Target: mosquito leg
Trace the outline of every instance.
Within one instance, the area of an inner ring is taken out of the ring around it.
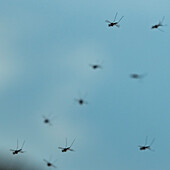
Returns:
[[[113,22],[115,22],[118,12],[116,12],[115,17]]]

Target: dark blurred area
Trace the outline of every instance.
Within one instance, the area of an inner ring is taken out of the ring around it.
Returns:
[[[11,157],[10,155],[8,158],[8,156],[4,154],[0,154],[0,170],[44,170],[45,168],[43,161],[41,163],[41,159],[39,163],[38,163],[33,160],[32,162],[31,159],[23,158],[25,156],[20,155],[16,155]]]

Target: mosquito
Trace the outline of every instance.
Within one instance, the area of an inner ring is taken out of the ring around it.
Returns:
[[[142,150],[147,150],[147,149],[151,151],[155,151],[151,149],[151,145],[153,144],[155,140],[155,139],[152,140],[149,146],[148,144],[147,146],[147,141],[148,137],[146,137],[145,141],[145,145],[143,146],[139,146],[139,149]]]
[[[101,65],[95,64],[90,64],[91,68],[95,70],[95,69],[99,69],[100,68],[101,70],[102,66]]]
[[[134,73],[130,74],[130,77],[134,79],[140,79],[146,76],[146,74],[141,74]]]
[[[17,147],[14,151],[14,149],[10,149],[11,152],[12,150],[13,155],[15,155],[19,153],[23,153],[26,152],[22,150],[25,143],[25,140],[23,143],[21,148],[19,150],[18,147],[18,139],[17,141]]]
[[[43,115],[44,116],[42,116],[44,120],[42,121],[46,124],[49,124],[51,127],[52,124],[50,119],[52,118],[49,118]],[[51,117],[51,114],[48,116]]]
[[[165,32],[162,30],[158,28],[162,26],[167,26],[162,24],[165,18],[166,17],[163,17],[161,22],[160,20],[159,23],[155,25],[152,26],[151,29],[158,29],[160,31]]]
[[[45,164],[49,167],[57,168],[54,164],[50,162],[45,159],[42,160],[47,163]],[[55,163],[57,160],[54,161],[54,162]]]
[[[64,148],[63,147],[59,147],[57,148],[61,149],[62,152],[67,152],[69,149],[69,151],[73,151],[75,150],[71,149],[72,146],[75,141],[76,137],[73,141],[72,143],[68,148],[67,143],[67,137],[66,139],[66,144]]]
[[[103,61],[99,64],[95,63],[97,64],[89,64],[90,67],[95,70],[98,69],[102,69],[102,67]]]
[[[75,101],[77,101],[79,105],[88,104],[87,101],[83,100],[85,99],[80,98],[79,99],[75,99]]]
[[[122,19],[124,16],[123,16],[118,20],[120,21],[116,21],[116,19],[118,12],[115,14],[114,21],[112,22],[108,21],[110,20],[106,20],[104,21],[108,23],[108,27],[118,26],[117,27],[119,28],[120,27],[119,23]]]

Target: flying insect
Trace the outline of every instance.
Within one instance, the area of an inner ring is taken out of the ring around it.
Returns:
[[[147,74],[141,74],[134,73],[130,74],[130,77],[134,79],[140,79],[144,78]]]
[[[57,168],[54,164],[50,162],[45,159],[42,160],[47,163],[45,164],[49,167]],[[55,162],[58,160],[54,161]]]
[[[68,148],[67,143],[67,137],[66,139],[66,144],[64,148],[62,147],[58,147],[59,150],[60,148],[62,152],[67,152],[69,149],[69,151],[73,151],[75,150],[71,149],[72,146],[75,141],[76,137],[73,141],[72,143]]]
[[[149,149],[147,150],[154,151],[150,148],[152,147],[150,146],[154,143],[155,139],[152,140],[149,146],[148,144],[147,146],[147,141],[148,137],[146,137],[145,141],[145,145],[141,146],[138,146],[141,151],[145,150]]]
[[[26,152],[22,150],[25,143],[25,140],[23,143],[21,148],[19,150],[18,147],[18,139],[17,141],[17,147],[14,151],[14,149],[10,149],[11,152],[12,150],[13,155],[15,155],[19,153],[23,153]]]
[[[99,69],[100,68],[101,70],[102,66],[101,65],[95,64],[90,64],[91,68],[95,70],[95,69]]]
[[[43,115],[42,114],[42,118],[45,119],[43,121],[44,123],[49,125],[52,126],[51,119],[55,118],[50,116],[52,115],[50,113],[48,117]],[[51,118],[50,119],[50,117],[51,117]]]
[[[118,20],[120,21],[116,21],[117,16],[118,12],[115,14],[115,16],[113,22],[109,21],[110,20],[106,20],[104,21],[108,23],[108,27],[111,27],[115,26],[119,28],[120,27],[119,23],[123,18],[125,16],[123,16]]]
[[[152,26],[151,29],[158,29],[160,31],[165,32],[158,27],[167,26],[162,24],[165,18],[166,17],[163,17],[161,22],[160,20],[159,23]]]

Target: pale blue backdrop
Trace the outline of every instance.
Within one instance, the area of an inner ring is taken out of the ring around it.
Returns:
[[[120,170],[169,170],[170,144],[170,109],[169,105],[170,101],[170,32],[169,28],[170,18],[169,8],[170,4],[169,0],[145,0],[141,1],[131,0],[107,0],[103,1],[93,0],[12,0],[0,0],[0,140],[0,151],[6,155],[11,160],[15,159],[32,161],[46,169],[43,159],[57,159],[56,166],[63,170],[101,170],[105,169]],[[64,146],[66,136],[69,144],[76,136],[76,140],[73,146],[74,152],[61,153],[57,146]],[[146,135],[149,143],[155,137],[155,141],[152,147],[156,152],[140,151],[137,145],[144,145]],[[109,28],[105,20],[113,20],[116,12],[118,12],[118,19],[124,15],[119,28]],[[24,149],[26,153],[15,156],[8,150],[15,147],[18,138],[20,146],[25,139]],[[151,30],[151,26],[158,23],[164,15],[167,26],[161,28],[164,32],[157,30]],[[52,113],[52,126],[43,123],[42,114],[47,116]],[[130,73],[147,74],[142,80],[135,80],[130,78]],[[81,106],[76,103],[75,98],[84,97],[88,104]],[[102,69],[92,70],[89,65],[95,63],[102,64]]]

